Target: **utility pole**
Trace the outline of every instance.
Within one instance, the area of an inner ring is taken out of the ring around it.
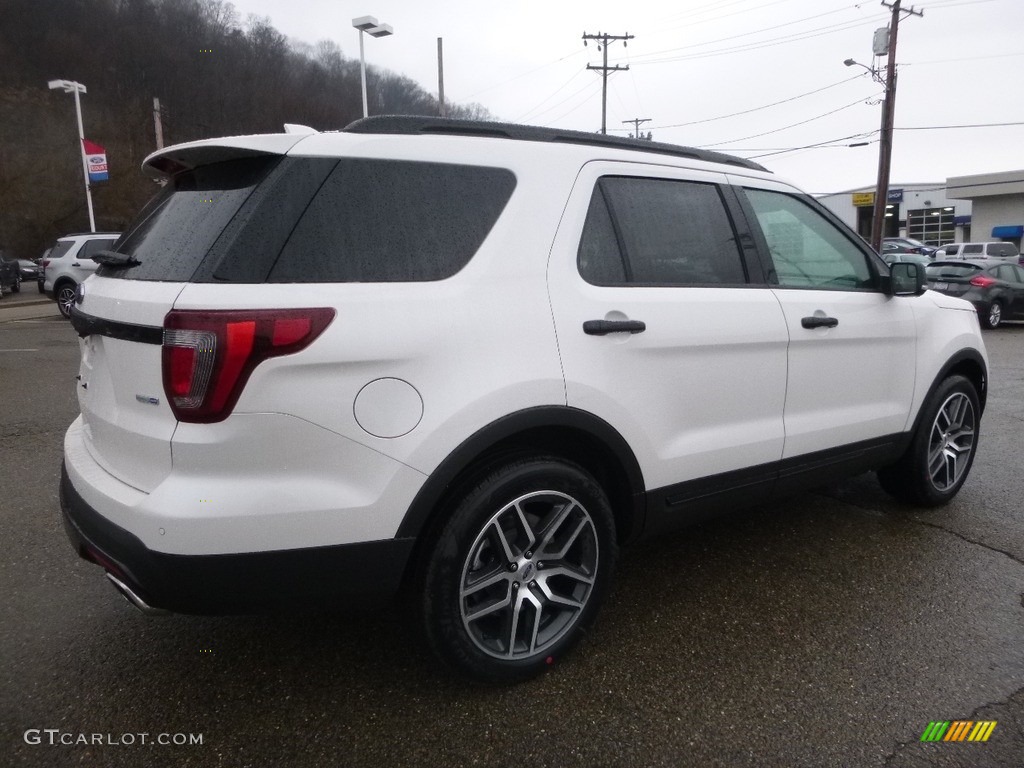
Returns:
[[[636,37],[627,33],[623,35],[612,35],[605,33],[589,34],[584,32],[582,38],[586,47],[588,40],[599,41],[598,50],[603,52],[603,66],[597,66],[588,64],[586,69],[600,71],[602,75],[602,114],[601,133],[606,134],[607,79],[609,72],[620,71],[625,71],[629,69],[628,65],[624,66],[608,66],[608,42],[622,40],[625,48],[628,40]]]
[[[647,118],[635,118],[630,120],[622,120],[623,124],[629,123],[634,125],[634,137],[638,139],[643,138],[640,134],[639,129],[639,125],[643,123],[651,121],[651,119]]]
[[[890,175],[896,87],[896,49],[901,10],[910,15],[923,16],[923,11],[916,10],[912,7],[904,11],[901,7],[901,0],[896,0],[891,4],[882,0],[882,6],[892,9],[892,18],[889,28],[888,51],[885,91],[882,113],[879,158],[879,165],[872,222],[871,245],[876,251],[880,251],[882,241]]]
[[[164,148],[164,139],[159,98],[153,97],[153,112],[155,133],[156,147],[158,150]]]
[[[437,37],[437,48],[438,70],[439,115],[446,118],[446,111],[444,93],[443,60],[443,38]]]

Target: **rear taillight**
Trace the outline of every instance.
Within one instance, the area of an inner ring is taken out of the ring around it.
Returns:
[[[173,310],[165,317],[162,353],[162,370],[164,390],[173,413],[181,422],[210,423],[223,420],[230,414],[249,376],[259,363],[269,358],[293,353],[305,348],[327,328],[336,313],[330,308],[303,309],[203,311],[199,310]]]
[[[976,287],[985,288],[995,284],[997,281],[990,277],[982,275],[973,277],[970,281],[970,284]]]

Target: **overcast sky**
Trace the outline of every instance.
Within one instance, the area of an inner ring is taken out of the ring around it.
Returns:
[[[591,131],[601,128],[601,76],[585,66],[602,62],[596,44],[583,45],[582,33],[634,34],[626,48],[620,41],[609,46],[609,64],[630,67],[608,77],[608,129],[625,136],[623,120],[650,118],[642,127],[660,141],[711,148],[753,158],[812,193],[835,192],[876,183],[881,88],[864,69],[843,66],[846,58],[881,67],[886,61],[872,59],[873,30],[887,25],[892,13],[877,0],[591,0],[584,2],[557,0],[439,0],[232,0],[243,22],[249,13],[269,18],[276,29],[299,42],[335,41],[349,57],[358,58],[358,32],[351,27],[353,17],[371,15],[395,28],[391,38],[366,38],[366,62],[409,76],[433,94],[437,92],[437,37],[444,37],[445,99],[459,103],[479,102],[502,120]],[[896,125],[891,185],[943,181],[949,176],[1024,169],[1024,2],[1020,0],[924,0],[903,6],[923,11],[923,16],[906,16],[899,26]],[[961,129],[904,130],[900,129],[1017,122],[1010,126]],[[783,152],[822,143],[838,145]],[[869,146],[847,147],[866,140]]]

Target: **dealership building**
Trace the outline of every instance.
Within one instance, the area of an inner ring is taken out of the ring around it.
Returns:
[[[1024,170],[947,178],[945,183],[891,184],[886,205],[886,216],[883,237],[906,236],[935,246],[952,242],[1011,241],[1020,249],[1024,235]],[[873,217],[874,187],[864,187],[819,197],[821,202],[866,239],[870,238]]]

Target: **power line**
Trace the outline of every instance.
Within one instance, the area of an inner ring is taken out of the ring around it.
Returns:
[[[1019,126],[1024,125],[1024,121],[1018,122],[989,123],[981,124],[970,124],[954,125],[932,126],[900,127],[894,127],[894,130],[901,130],[905,131],[912,130],[939,130],[969,128],[981,128],[1000,127]]]
[[[879,19],[875,18],[864,21],[848,22],[844,24],[828,26],[793,34],[737,46],[709,51],[644,61],[634,60],[634,64],[638,66],[698,59],[762,49],[832,34],[851,29],[871,25],[877,25]]]
[[[855,101],[841,107],[805,120],[775,129],[757,134],[717,143],[713,145],[706,145],[699,148],[711,149],[738,142],[773,134],[809,123],[863,103],[866,99],[860,98]],[[879,94],[877,93],[867,98],[873,98]]]
[[[703,42],[660,51],[655,51],[638,57],[637,63],[643,63],[642,58],[657,56],[662,54],[698,48],[767,32],[822,17],[843,12],[856,7],[856,5],[853,5],[798,19],[773,26]],[[827,29],[831,27],[822,27],[821,29]]]
[[[859,79],[864,76],[858,74],[853,77],[830,84],[805,93],[768,104],[762,106],[720,116],[677,124],[662,126],[655,126],[656,129],[685,127],[719,120],[747,114],[794,101],[808,96],[813,95],[843,84]]]
[[[568,86],[574,80],[582,74],[582,70],[575,70],[571,77],[553,92],[535,106],[518,118],[518,122],[522,122],[531,116],[547,102]],[[576,94],[573,94],[538,114],[544,114],[560,105]]]
[[[467,101],[479,95],[495,88],[503,86],[516,80],[534,73],[572,57],[577,55],[581,52],[576,50],[557,59],[548,62],[530,70],[523,72],[503,81],[485,87],[466,97]]]

